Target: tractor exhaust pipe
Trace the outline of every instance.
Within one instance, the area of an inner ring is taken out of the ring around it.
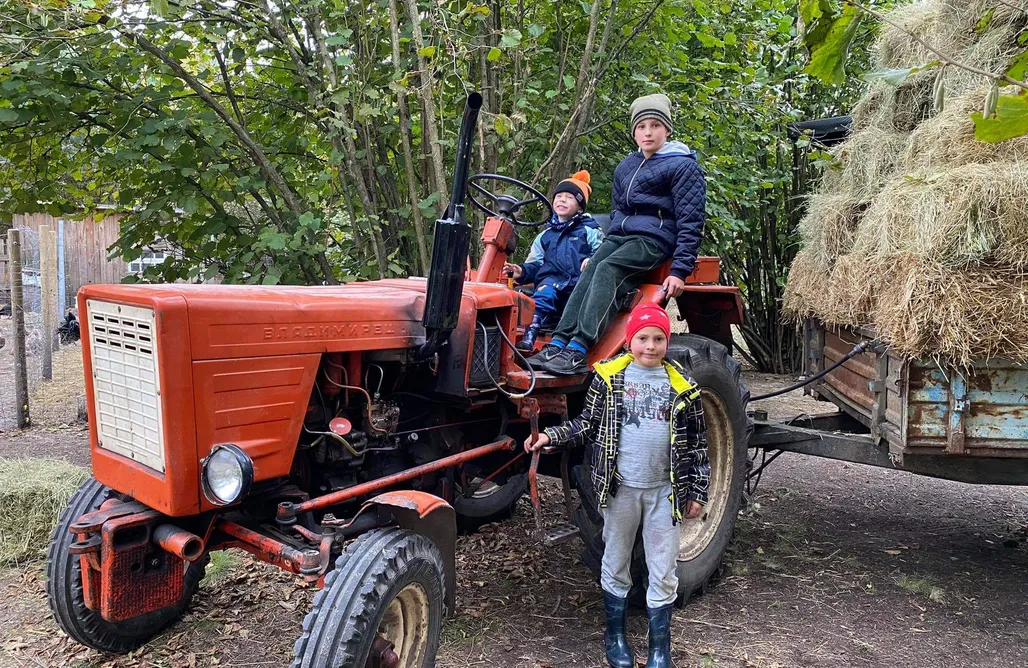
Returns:
[[[472,230],[465,220],[465,200],[472,153],[472,148],[482,97],[477,93],[471,93],[467,99],[457,143],[457,154],[454,172],[451,198],[443,217],[435,222],[432,260],[430,268],[422,323],[426,330],[426,341],[418,351],[417,359],[424,360],[430,358],[448,338],[457,324]]]
[[[202,556],[204,547],[202,539],[196,535],[172,525],[163,524],[156,527],[153,532],[153,541],[165,550],[188,562],[194,562]]]

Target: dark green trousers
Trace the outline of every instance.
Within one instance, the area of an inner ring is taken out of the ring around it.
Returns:
[[[668,258],[655,242],[639,236],[612,236],[606,238],[597,250],[570,296],[553,338],[564,343],[574,341],[588,349],[596,343],[615,314],[624,297],[637,288],[645,274],[662,264]]]

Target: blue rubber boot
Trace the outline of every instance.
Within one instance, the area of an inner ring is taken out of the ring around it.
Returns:
[[[627,599],[616,597],[604,591],[605,610],[607,626],[604,636],[604,640],[607,662],[611,668],[634,668],[634,657],[628,643],[626,635],[626,621]]]
[[[521,341],[516,344],[516,348],[520,351],[525,352],[531,352],[534,348],[537,336],[541,326],[541,322],[539,317],[535,316],[530,324],[526,329],[525,333]]]
[[[656,608],[647,608],[649,623],[649,650],[646,668],[671,668],[671,649],[670,626],[673,604]]]

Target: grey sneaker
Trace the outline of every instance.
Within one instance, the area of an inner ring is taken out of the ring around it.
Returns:
[[[550,343],[546,345],[536,354],[527,359],[528,364],[534,369],[538,370],[542,370],[546,364],[559,355],[563,348],[555,344]]]
[[[579,351],[569,346],[567,346],[554,358],[542,367],[543,370],[555,375],[564,376],[573,376],[589,373],[589,367],[587,361],[587,354]]]

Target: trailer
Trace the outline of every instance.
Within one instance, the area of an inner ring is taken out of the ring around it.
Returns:
[[[787,420],[770,420],[765,412],[750,411],[753,429],[749,445],[775,458],[777,452],[794,452],[970,483],[1028,485],[1028,366],[1001,359],[982,360],[969,367],[954,367],[940,360],[899,358],[865,328],[827,326],[817,320],[807,320],[803,329],[805,393],[834,405],[838,410],[824,414],[795,416]]]

